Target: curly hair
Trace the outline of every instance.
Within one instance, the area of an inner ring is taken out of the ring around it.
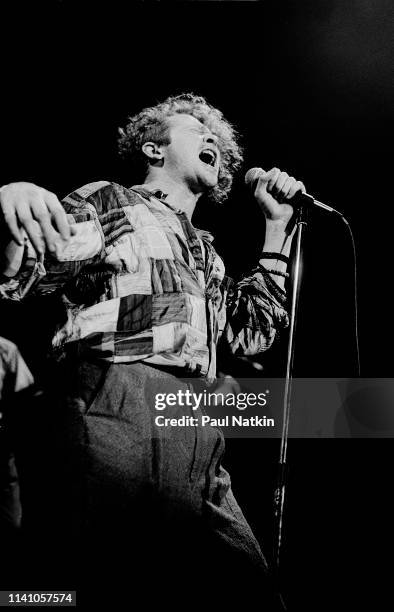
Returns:
[[[120,135],[118,142],[120,154],[125,158],[131,159],[137,174],[145,177],[148,171],[149,161],[142,151],[142,145],[146,142],[151,141],[161,145],[170,144],[169,129],[166,119],[177,114],[188,114],[194,117],[203,124],[214,134],[218,137],[218,145],[221,155],[221,163],[219,171],[218,183],[208,194],[209,198],[216,202],[223,202],[227,197],[231,189],[234,175],[239,169],[243,161],[242,148],[239,143],[239,135],[233,126],[225,119],[220,111],[209,104],[204,97],[188,93],[172,96],[155,106],[146,108],[133,117],[129,117],[128,122],[124,128],[119,128]]]

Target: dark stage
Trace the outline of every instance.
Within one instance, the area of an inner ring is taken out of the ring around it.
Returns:
[[[362,378],[392,378],[393,330],[390,290],[391,283],[393,210],[391,192],[391,149],[394,105],[392,3],[388,0],[249,2],[190,2],[80,3],[65,1],[16,3],[2,17],[2,47],[1,184],[24,179],[43,186],[62,197],[83,184],[104,179],[131,186],[134,180],[116,150],[117,127],[124,125],[128,116],[173,94],[190,91],[204,96],[239,128],[245,149],[245,164],[228,203],[215,207],[202,201],[193,223],[215,234],[215,245],[226,264],[228,274],[235,276],[255,263],[264,235],[264,218],[242,182],[246,169],[257,166],[267,169],[277,166],[303,181],[308,192],[344,213],[353,228],[357,252],[358,282],[358,322]],[[383,610],[390,600],[390,554],[392,547],[391,457],[394,448],[391,436],[384,440],[373,427],[365,439],[292,438],[289,442],[289,465],[282,563],[282,591],[289,610],[356,609],[363,604]],[[305,244],[301,304],[296,340],[294,375],[309,378],[351,378],[357,376],[354,263],[349,233],[337,217],[316,209],[311,211]],[[228,441],[226,466],[231,473],[234,491],[264,550],[270,558],[272,539],[272,504],[280,439],[232,439]],[[40,362],[38,319],[48,315],[34,310],[20,320],[18,304],[3,310],[0,333],[19,343],[33,372]],[[258,359],[269,376],[282,376],[285,353],[285,337],[278,348]],[[245,608],[258,610],[258,604],[249,602],[245,592]]]

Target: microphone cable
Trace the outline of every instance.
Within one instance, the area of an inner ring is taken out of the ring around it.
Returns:
[[[359,337],[359,326],[358,303],[358,292],[357,288],[358,284],[357,263],[357,255],[355,241],[352,229],[349,222],[343,214],[339,213],[342,220],[345,224],[349,232],[351,241],[353,256],[353,270],[354,306],[355,322],[354,324],[355,334],[356,354],[357,372],[359,378],[361,375],[361,362],[360,358]]]

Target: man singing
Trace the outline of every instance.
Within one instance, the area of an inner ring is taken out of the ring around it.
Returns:
[[[277,168],[259,174],[253,192],[266,217],[266,234],[260,260],[247,276],[232,284],[224,274],[224,265],[212,244],[212,236],[192,226],[192,215],[201,196],[208,202],[224,202],[230,191],[234,174],[241,167],[242,155],[234,128],[204,98],[184,93],[138,113],[120,132],[120,152],[129,159],[133,176],[140,173],[142,183],[128,188],[106,181],[87,184],[64,198],[61,205],[54,194],[31,183],[14,183],[1,188],[1,207],[9,238],[5,250],[0,288],[2,297],[18,301],[29,295],[46,296],[56,304],[57,319],[52,341],[52,363],[46,389],[46,407],[36,411],[41,435],[48,447],[36,470],[30,469],[30,496],[26,493],[26,522],[31,507],[30,531],[45,535],[51,554],[72,564],[77,565],[81,583],[88,583],[110,598],[109,583],[124,595],[127,584],[133,592],[142,590],[142,578],[149,578],[150,590],[144,595],[181,603],[184,593],[216,602],[254,591],[266,610],[275,609],[265,559],[232,493],[229,475],[220,464],[224,450],[223,433],[212,427],[159,428],[155,423],[155,395],[190,389],[185,378],[213,382],[217,374],[217,347],[220,342],[236,355],[252,355],[270,348],[278,329],[288,326],[284,286],[292,233],[288,229],[293,210],[289,200],[305,186]],[[199,416],[200,409],[177,405],[167,407],[166,416]],[[41,499],[34,495],[31,482],[41,482]],[[34,457],[25,448],[22,453],[34,464]],[[68,549],[64,556],[58,553],[59,545]]]

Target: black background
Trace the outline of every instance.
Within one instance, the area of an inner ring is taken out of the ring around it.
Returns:
[[[1,144],[1,183],[27,179],[63,195],[81,185],[101,178],[131,185],[134,179],[126,166],[119,161],[116,148],[117,127],[126,123],[127,116],[172,94],[191,91],[205,96],[239,127],[246,151],[244,172],[251,166],[280,167],[304,182],[308,192],[343,212],[353,227],[358,259],[358,294],[361,373],[364,377],[392,377],[393,333],[391,295],[393,219],[391,157],[394,90],[392,77],[393,53],[393,12],[390,0],[316,0],[272,2],[194,2],[76,3],[64,0],[31,5],[15,2],[2,15]],[[291,608],[322,610],[329,600],[352,610],[367,599],[378,607],[389,599],[389,569],[382,557],[390,550],[392,507],[390,499],[392,440],[289,440],[290,463],[283,560],[283,590]],[[312,211],[305,245],[303,287],[294,372],[296,376],[356,376],[354,265],[349,233],[339,219],[321,211]],[[264,221],[240,174],[229,202],[216,208],[202,201],[194,223],[215,233],[217,250],[223,255],[229,274],[236,275],[254,263],[264,235]],[[230,440],[226,464],[231,468],[234,490],[269,556],[270,552],[272,494],[279,440]]]

